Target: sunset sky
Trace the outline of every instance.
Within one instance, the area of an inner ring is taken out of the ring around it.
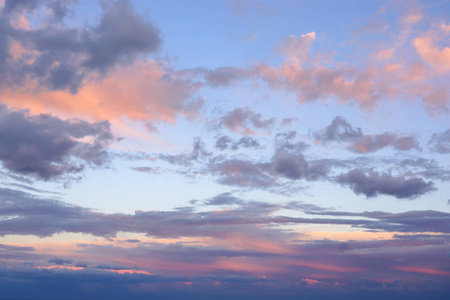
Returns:
[[[222,0],[176,1],[0,0],[0,298],[114,299],[450,299],[450,1],[356,1],[288,0],[278,1]]]

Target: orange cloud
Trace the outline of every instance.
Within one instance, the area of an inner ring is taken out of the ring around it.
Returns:
[[[30,82],[27,87],[20,87],[3,92],[0,96],[3,102],[10,106],[29,110],[33,113],[51,113],[68,117],[89,117],[95,120],[106,120],[117,121],[123,118],[140,121],[150,121],[175,123],[176,117],[180,114],[190,117],[196,114],[196,107],[186,102],[190,95],[197,89],[186,80],[171,78],[165,72],[163,65],[154,61],[137,62],[130,66],[119,68],[101,80],[93,79],[86,81],[76,95],[66,91],[37,90]]]

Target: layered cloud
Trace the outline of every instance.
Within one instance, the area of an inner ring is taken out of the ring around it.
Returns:
[[[13,190],[0,189],[1,234],[51,236],[60,232],[83,233],[108,238],[104,241],[92,239],[84,244],[76,241],[59,242],[55,249],[38,245],[38,249],[28,246],[0,244],[0,257],[8,263],[0,268],[3,279],[1,289],[8,292],[5,281],[11,286],[16,278],[28,286],[41,285],[51,279],[53,286],[58,279],[63,287],[70,281],[72,290],[77,291],[93,280],[102,288],[118,282],[127,282],[127,286],[154,284],[157,291],[164,291],[162,284],[176,290],[185,283],[195,291],[199,288],[196,284],[225,286],[232,283],[255,288],[261,283],[270,283],[271,294],[279,289],[285,293],[287,288],[302,292],[306,286],[318,284],[322,291],[325,286],[340,288],[332,293],[346,293],[360,288],[371,293],[375,290],[386,292],[409,290],[415,286],[420,292],[427,286],[432,286],[434,291],[444,291],[448,281],[446,245],[450,232],[448,213],[433,211],[409,211],[401,213],[378,211],[357,213],[329,209],[297,201],[275,204],[266,202],[241,199],[228,192],[202,201],[191,201],[193,210],[153,211],[137,211],[134,215],[122,214],[106,214]],[[325,224],[339,228],[349,225],[367,232],[353,231],[351,236],[344,232],[314,232],[301,230],[305,224]],[[142,234],[139,239],[122,240],[114,237],[119,233],[135,232]],[[285,209],[315,217],[297,217],[280,215]],[[335,239],[323,239],[324,233]]]
[[[330,211],[318,208],[314,206],[291,203],[280,205],[254,201],[244,201],[229,194],[222,194],[205,201],[206,205],[222,205],[235,204],[240,206],[232,209],[198,212],[191,210],[153,211],[136,211],[134,215],[124,214],[108,214],[96,212],[90,209],[67,204],[63,202],[50,199],[40,198],[27,193],[9,189],[1,189],[1,225],[0,235],[35,235],[41,237],[51,236],[62,232],[91,234],[96,236],[113,237],[122,232],[142,233],[151,236],[163,238],[190,237],[230,237],[239,232],[244,235],[256,237],[265,234],[259,231],[261,225],[268,226],[266,234],[277,233],[280,239],[288,238],[283,229],[271,228],[270,224],[317,224],[348,225],[361,228],[398,232],[427,232],[450,233],[448,222],[450,217],[448,213],[433,211],[412,211],[403,213],[371,212],[357,213]],[[319,218],[290,217],[275,214],[282,209],[289,209],[322,216]],[[340,218],[327,218],[323,216],[335,216]],[[45,220],[52,220],[51,224]],[[362,217],[370,219],[362,219],[357,217]]]

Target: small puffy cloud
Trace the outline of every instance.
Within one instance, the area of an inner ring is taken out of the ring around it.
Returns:
[[[205,145],[201,139],[197,137],[194,139],[192,149],[190,153],[174,154],[176,155],[166,154],[160,154],[153,158],[155,158],[169,162],[171,164],[185,166],[190,166],[194,162],[196,162],[208,157],[212,154],[206,150]],[[140,171],[144,171],[144,169],[136,169],[134,170]]]
[[[386,133],[374,135],[366,135],[362,136],[349,146],[349,149],[357,153],[361,153],[374,152],[381,149],[391,145],[394,149],[399,150],[406,151],[419,148],[417,140],[412,136],[398,136],[397,134],[386,132]]]
[[[221,150],[229,149],[233,150],[237,150],[240,148],[259,148],[260,146],[259,141],[254,138],[247,136],[245,136],[236,141],[233,141],[229,136],[223,135],[216,140],[215,147]]]
[[[361,128],[355,128],[342,117],[338,115],[332,122],[332,123],[325,128],[314,133],[314,137],[318,140],[325,142],[334,141],[347,141],[355,139],[361,137],[363,134]]]
[[[222,193],[210,199],[209,199],[204,202],[207,205],[228,205],[241,204],[244,202],[240,199],[235,197],[230,193]]]
[[[328,170],[325,166],[321,164],[317,164],[311,165],[307,162],[302,154],[295,154],[285,151],[277,151],[273,158],[273,168],[276,173],[281,175],[289,179],[295,180],[305,178],[311,180],[316,180],[327,176]]]
[[[287,132],[279,133],[275,136],[275,146],[277,150],[283,150],[291,152],[299,153],[309,147],[307,144],[302,141],[299,141],[299,139],[296,131],[291,131]]]
[[[257,163],[236,159],[232,159],[217,163],[216,163],[209,168],[211,172],[219,176],[218,182],[223,184],[235,186],[248,187],[270,188],[276,184],[276,180],[268,173],[269,166],[267,164]]]
[[[309,57],[309,53],[311,49],[312,43],[316,38],[315,32],[312,32],[305,34],[298,37],[291,34],[281,45],[280,49],[283,54],[287,56],[290,61],[295,65],[298,65],[306,62]]]
[[[342,117],[339,116],[334,119],[330,125],[325,128],[314,133],[313,136],[319,141],[326,143],[333,141],[345,142],[349,143],[348,149],[357,153],[363,153],[374,152],[389,146],[400,151],[408,151],[414,149],[420,149],[418,142],[414,136],[402,136],[395,133],[387,132],[381,134],[369,135],[364,135],[361,128],[355,128]]]
[[[393,196],[402,199],[406,198],[413,199],[430,192],[436,190],[432,181],[427,182],[420,178],[406,178],[401,176],[395,177],[389,174],[383,174],[370,170],[355,169],[343,174],[339,175],[336,180],[340,184],[344,186],[348,186],[357,194],[363,194],[367,197],[374,197],[381,194]]]
[[[449,129],[444,132],[440,133],[435,133],[433,134],[431,139],[428,144],[432,151],[437,152],[443,154],[450,153],[450,129]]]
[[[436,88],[428,92],[423,95],[423,100],[429,113],[432,114],[440,113],[444,112],[448,112],[449,108],[448,106],[450,99],[450,92],[447,86],[444,85]]]
[[[236,84],[238,82],[243,79],[249,78],[252,74],[252,70],[243,69],[239,68],[226,66],[227,67],[222,67],[212,70],[208,70],[203,68],[199,68],[194,71],[199,74],[203,74],[206,84],[213,87],[224,87]]]
[[[268,119],[264,119],[260,113],[256,113],[247,108],[236,108],[224,115],[221,119],[221,125],[225,127],[232,132],[237,134],[246,135],[255,135],[261,131],[265,132],[270,133],[275,123],[275,118]]]

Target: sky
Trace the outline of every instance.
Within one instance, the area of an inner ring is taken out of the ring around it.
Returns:
[[[14,299],[300,299],[449,299],[450,293],[450,4],[449,0],[422,1],[254,1],[250,0],[176,1],[0,0],[0,299]]]

